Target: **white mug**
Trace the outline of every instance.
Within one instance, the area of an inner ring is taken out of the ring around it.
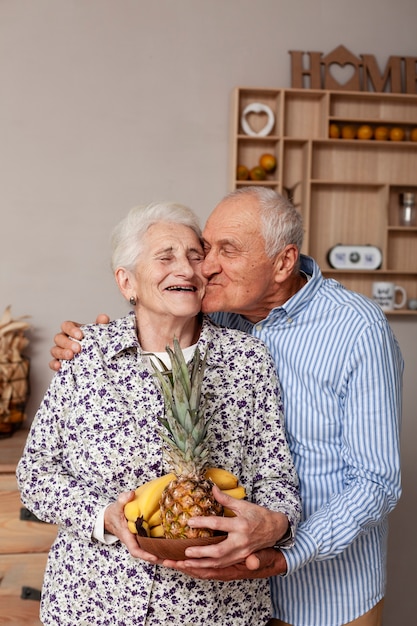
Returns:
[[[390,282],[373,282],[372,287],[372,299],[385,311],[402,308],[406,304],[407,296],[406,291],[403,287]],[[401,294],[401,300],[397,303],[397,294]]]

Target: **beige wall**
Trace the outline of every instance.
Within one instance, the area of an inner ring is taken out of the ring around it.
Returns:
[[[153,0],[1,0],[0,5],[0,217],[0,311],[11,302],[14,315],[32,314],[32,393],[29,412],[32,417],[51,378],[47,365],[52,337],[64,318],[91,322],[101,310],[115,316],[126,311],[109,270],[108,238],[111,228],[132,205],[153,199],[174,199],[193,206],[204,221],[213,206],[227,190],[229,99],[233,86],[290,87],[290,50],[329,52],[342,43],[355,54],[374,53],[382,69],[390,55],[416,56],[417,3],[413,0]],[[389,581],[385,626],[409,623],[408,616],[416,614],[415,571],[417,552],[414,525],[416,514],[416,423],[417,319],[396,319],[392,324],[402,347],[406,362],[403,439],[404,497],[392,517]]]

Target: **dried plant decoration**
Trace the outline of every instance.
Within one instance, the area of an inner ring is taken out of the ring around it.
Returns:
[[[0,437],[9,436],[19,428],[25,417],[24,412],[29,393],[29,360],[23,353],[29,342],[24,333],[31,327],[27,320],[29,316],[22,316],[18,318],[12,318],[11,305],[8,305],[0,318]]]

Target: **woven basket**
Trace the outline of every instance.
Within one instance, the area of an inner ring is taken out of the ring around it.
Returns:
[[[30,392],[29,385],[29,377],[30,363],[28,357],[23,357],[18,361],[14,362],[0,361],[0,438],[11,436],[14,432],[20,428],[26,416],[25,411]]]

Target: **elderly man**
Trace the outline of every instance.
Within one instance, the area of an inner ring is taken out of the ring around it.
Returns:
[[[209,217],[203,233],[205,252],[203,271],[209,281],[203,303],[204,312],[219,312],[212,316],[219,324],[241,329],[262,339],[272,352],[283,388],[288,439],[300,480],[303,514],[294,546],[288,549],[271,548],[249,556],[246,563],[223,567],[221,546],[189,549],[186,562],[169,564],[197,577],[224,580],[243,577],[270,576],[274,613],[270,625],[313,626],[380,626],[386,582],[387,518],[401,494],[399,440],[403,361],[397,342],[382,311],[370,300],[346,289],[334,280],[324,279],[314,259],[300,255],[303,232],[301,218],[292,205],[274,191],[261,187],[247,187],[231,193],[220,202]],[[213,528],[230,530],[232,523],[250,529],[249,508],[238,502],[233,506],[237,518],[213,518],[210,522]],[[50,351],[55,358],[69,358],[81,348],[62,333],[55,338],[59,346]],[[72,323],[65,323],[62,330],[76,338],[83,335]],[[50,366],[57,370],[58,362],[52,361]]]

